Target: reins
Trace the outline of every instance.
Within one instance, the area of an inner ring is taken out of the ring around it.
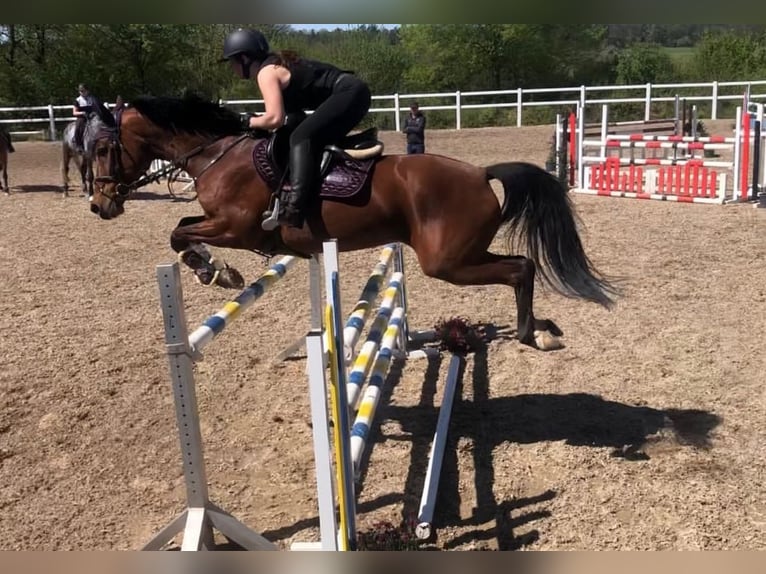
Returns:
[[[112,142],[115,148],[116,153],[111,166],[109,175],[98,177],[95,181],[103,183],[115,183],[117,193],[124,197],[146,185],[157,182],[164,177],[172,178],[173,175],[181,171],[187,171],[189,161],[219,140],[220,138],[213,139],[197,146],[185,154],[171,161],[165,166],[150,173],[145,174],[128,184],[120,182],[122,170],[122,148],[118,128],[113,134]],[[250,136],[246,133],[241,135],[227,145],[195,175],[191,176],[195,186],[198,179],[209,169],[228,153],[231,149]]]

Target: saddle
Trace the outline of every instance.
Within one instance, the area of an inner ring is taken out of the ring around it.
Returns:
[[[383,149],[383,143],[377,140],[377,128],[370,128],[360,133],[347,136],[336,144],[326,146],[322,151],[319,169],[319,178],[321,185],[319,196],[326,199],[347,200],[366,190],[369,186],[373,166],[381,156]],[[267,184],[275,194],[279,193],[287,178],[290,135],[299,121],[288,121],[283,127],[275,131],[270,137],[257,142],[253,151],[253,163],[259,175]]]

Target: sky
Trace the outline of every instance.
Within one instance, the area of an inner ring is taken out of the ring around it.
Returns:
[[[298,30],[320,30],[322,29],[333,30],[337,28],[345,29],[348,27],[354,27],[362,24],[351,24],[345,23],[343,24],[291,24],[289,25]],[[399,24],[376,24],[379,26],[388,28],[397,27]]]

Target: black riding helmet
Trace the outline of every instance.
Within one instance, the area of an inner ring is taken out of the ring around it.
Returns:
[[[265,37],[261,32],[251,29],[238,29],[228,34],[225,39],[223,50],[223,61],[242,55],[246,55],[257,61],[263,61],[268,54],[270,49],[268,42]]]

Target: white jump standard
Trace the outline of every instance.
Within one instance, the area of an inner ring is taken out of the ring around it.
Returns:
[[[275,545],[211,502],[209,498],[193,372],[193,362],[201,358],[201,350],[244,310],[285,274],[294,261],[293,257],[285,257],[274,265],[256,281],[240,293],[238,297],[224,305],[223,309],[209,318],[189,336],[187,326],[178,263],[157,266],[156,272],[165,329],[165,341],[170,371],[186,488],[187,508],[144,546],[143,550],[159,550],[178,534],[183,531],[182,550],[200,550],[213,548],[213,527],[232,541],[249,550],[277,550]]]

